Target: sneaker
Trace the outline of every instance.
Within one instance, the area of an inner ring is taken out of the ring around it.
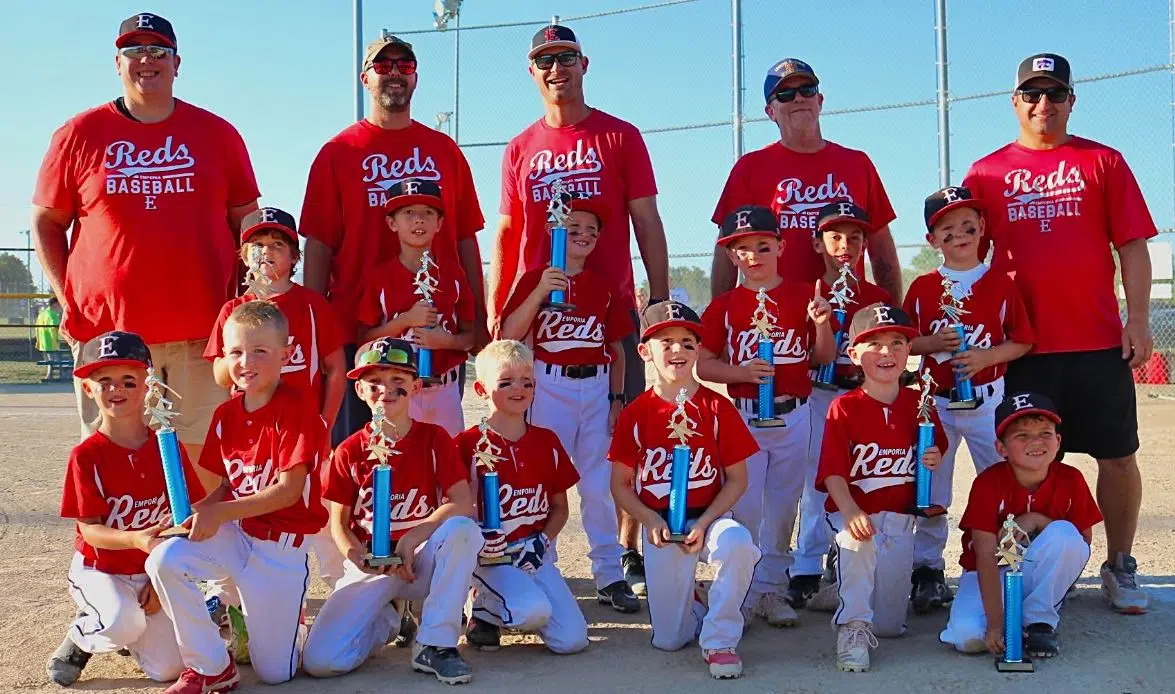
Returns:
[[[956,646],[956,651],[967,654],[978,654],[988,652],[986,641],[980,638],[967,639],[961,646]]]
[[[205,676],[189,668],[183,671],[176,682],[166,689],[164,694],[217,694],[234,690],[238,687],[239,675],[235,664],[230,657],[229,665],[222,673],[212,676]]]
[[[836,563],[838,548],[834,542],[830,547],[826,554],[825,563],[825,567],[823,575],[823,580],[825,584],[834,584],[837,582]]]
[[[734,648],[708,649],[702,648],[702,655],[708,665],[711,676],[716,679],[731,679],[740,677],[742,673],[742,661]]]
[[[638,551],[629,549],[624,552],[621,559],[624,579],[634,594],[640,596],[647,595],[647,588],[643,558]]]
[[[472,679],[472,672],[470,667],[462,658],[455,647],[441,648],[414,643],[413,650],[412,669],[416,671],[434,675],[441,682],[445,684],[460,684],[469,683]]]
[[[405,601],[401,601],[397,606],[399,614],[401,615],[401,622],[398,634],[397,634],[390,644],[395,647],[402,648],[408,647],[414,640],[418,627],[417,622],[409,607],[409,602]]]
[[[620,580],[597,590],[597,599],[600,604],[610,605],[614,610],[624,613],[634,613],[640,610],[640,602],[625,580]]]
[[[797,575],[790,577],[789,585],[784,598],[792,608],[799,609],[803,608],[811,597],[819,590],[821,575]]]
[[[1050,658],[1056,656],[1059,652],[1056,632],[1050,625],[1043,623],[1032,623],[1026,628],[1027,636],[1024,642],[1024,652],[1031,657]]]
[[[1133,615],[1144,614],[1148,611],[1149,598],[1146,592],[1138,586],[1136,574],[1137,570],[1136,560],[1128,554],[1119,553],[1116,564],[1103,563],[1100,570],[1102,585],[1102,592],[1110,602],[1112,608],[1120,613]]]
[[[846,672],[865,672],[871,669],[870,648],[875,648],[879,645],[871,630],[870,625],[862,621],[855,620],[843,625],[839,626],[837,638],[837,669]]]
[[[924,566],[919,566],[912,572],[912,579],[911,600],[914,611],[919,614],[926,614],[953,602],[954,595],[946,584],[943,571]]]
[[[838,584],[834,582],[823,585],[808,601],[807,608],[812,611],[829,612],[834,612],[838,607],[840,603]]]
[[[91,654],[80,649],[67,635],[46,664],[46,670],[48,677],[55,683],[63,687],[68,687],[76,682],[91,658]]]
[[[755,605],[755,612],[772,626],[777,627],[789,627],[796,626],[798,622],[798,615],[787,602],[783,595],[779,593],[763,593]]]
[[[500,627],[491,623],[474,617],[469,620],[465,634],[468,644],[480,651],[487,651],[492,652],[500,649]]]

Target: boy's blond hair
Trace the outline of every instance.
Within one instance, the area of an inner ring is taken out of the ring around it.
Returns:
[[[475,360],[475,370],[477,378],[483,385],[487,385],[495,379],[504,366],[527,366],[533,368],[534,359],[532,350],[525,344],[516,340],[497,340],[488,344],[477,356]]]
[[[264,326],[273,328],[281,337],[282,347],[288,342],[289,328],[287,319],[278,307],[272,302],[256,300],[241,304],[235,308],[227,319],[226,324],[231,323],[237,326],[255,328]]]

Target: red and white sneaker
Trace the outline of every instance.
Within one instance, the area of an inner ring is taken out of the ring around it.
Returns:
[[[176,682],[167,689],[163,694],[219,694],[237,689],[239,681],[239,675],[235,663],[230,659],[229,665],[222,673],[212,676],[205,676],[190,668],[184,670]]]
[[[708,665],[711,676],[716,679],[729,679],[741,677],[743,668],[741,659],[734,648],[723,648],[721,649],[702,649],[703,656]]]

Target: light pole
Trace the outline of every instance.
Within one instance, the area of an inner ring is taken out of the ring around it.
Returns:
[[[454,21],[454,87],[452,116],[450,120],[453,140],[459,143],[459,105],[460,45],[460,9],[463,0],[435,0],[434,11],[434,24],[437,29],[443,31],[447,29],[449,20]]]
[[[362,0],[353,0],[353,48],[355,64],[351,77],[353,81],[354,113],[356,121],[363,120],[364,104],[363,89],[359,78],[362,72],[364,49],[362,39]]]

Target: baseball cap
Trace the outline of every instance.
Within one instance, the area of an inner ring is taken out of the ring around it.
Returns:
[[[354,368],[347,372],[347,378],[356,380],[372,369],[389,367],[403,370],[409,372],[415,376],[418,372],[416,358],[412,343],[406,340],[398,338],[381,338],[362,345],[356,353],[354,361]]]
[[[819,85],[819,80],[811,66],[804,61],[794,58],[785,58],[771,67],[766,75],[763,88],[765,101],[770,102],[772,95],[784,80],[795,75],[804,75],[810,77],[813,84]]]
[[[298,238],[295,219],[287,212],[275,207],[262,207],[246,215],[242,221],[241,244],[246,243],[257,232],[267,229],[272,229],[280,232],[287,236],[296,247]]]
[[[406,206],[417,204],[425,204],[444,214],[444,205],[440,187],[435,181],[413,178],[400,181],[388,189],[388,200],[385,204],[385,213],[389,215]]]
[[[1066,87],[1072,87],[1070,63],[1064,57],[1053,53],[1041,53],[1029,57],[1023,60],[1018,67],[1016,81],[1016,89],[1021,88],[1025,82],[1038,77],[1048,78]]]
[[[149,13],[139,13],[126,18],[121,22],[118,35],[115,42],[115,47],[122,48],[129,44],[131,39],[138,36],[147,36],[159,41],[174,49],[178,47],[175,32],[169,21],[157,15]]]
[[[702,328],[701,321],[697,314],[688,305],[672,300],[667,300],[648,306],[641,315],[641,342],[646,341],[659,331],[671,327],[683,327],[693,331],[700,339]]]
[[[1001,436],[1007,427],[1017,419],[1024,416],[1033,415],[1043,416],[1058,425],[1062,422],[1056,406],[1051,399],[1044,395],[1030,392],[1018,392],[1005,397],[1003,401],[997,406],[994,417],[996,424],[996,437]]]
[[[724,247],[739,239],[756,235],[769,235],[779,238],[778,222],[774,214],[769,208],[755,205],[745,205],[737,208],[725,217],[720,228],[717,244]]]
[[[911,339],[919,335],[910,318],[901,308],[878,302],[859,309],[852,319],[849,330],[849,345],[855,345],[869,337],[879,333],[892,331],[901,333]]]
[[[416,58],[413,48],[411,44],[393,35],[387,34],[376,40],[369,43],[365,52],[362,73],[371,67],[375,59],[382,50],[389,46],[398,46],[402,48],[415,60]]]
[[[575,34],[570,28],[556,24],[551,24],[535,33],[532,39],[531,47],[527,59],[533,59],[540,51],[553,47],[562,47],[574,49],[582,52],[581,46]]]
[[[949,186],[935,192],[926,198],[924,202],[924,215],[927,228],[932,231],[938,220],[949,211],[959,208],[968,207],[974,209],[982,214],[983,208],[982,202],[974,198],[972,193],[968,188],[960,186]]]
[[[593,196],[589,193],[582,191],[577,191],[566,195],[571,199],[564,199],[564,203],[567,204],[572,211],[582,211],[592,213],[597,219],[599,228],[602,229],[605,223],[606,218],[605,209],[601,201]]]
[[[120,365],[137,366],[145,369],[152,366],[150,351],[140,336],[134,333],[121,331],[110,331],[92,339],[83,345],[73,375],[78,378],[85,379],[94,371],[105,366]]]
[[[866,233],[870,233],[874,230],[868,214],[864,209],[852,202],[843,200],[830,203],[819,209],[817,215],[817,230],[821,233],[835,225],[845,223],[856,225]]]

